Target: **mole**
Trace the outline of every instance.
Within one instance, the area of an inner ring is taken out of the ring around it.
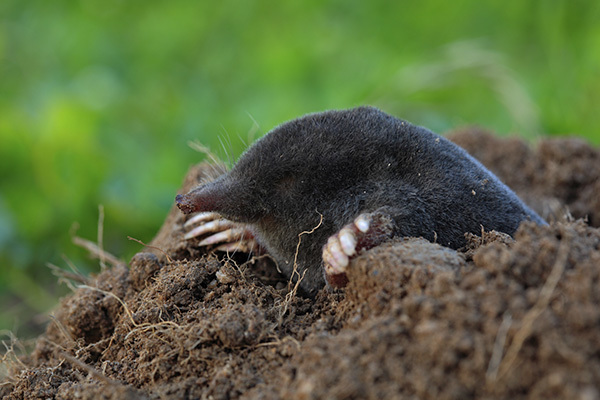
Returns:
[[[479,234],[484,228],[512,235],[522,221],[546,222],[519,199],[517,195],[481,164],[460,147],[427,129],[397,118],[372,107],[363,107],[309,114],[278,126],[250,146],[231,169],[213,181],[199,186],[186,194],[176,196],[177,206],[186,214],[199,213],[191,222],[204,224],[185,235],[187,239],[211,232],[219,232],[201,241],[200,246],[222,242],[221,249],[251,251],[264,248],[287,278],[299,280],[302,294],[312,297],[325,286],[340,288],[347,284],[346,272],[352,258],[361,252],[396,237],[421,237],[456,250],[466,245],[465,232]]]

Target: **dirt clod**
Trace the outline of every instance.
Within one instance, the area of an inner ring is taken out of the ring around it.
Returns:
[[[600,151],[576,139],[543,140],[535,150],[518,139],[500,139],[476,130],[456,132],[450,137],[485,164],[551,223],[548,227],[523,222],[513,239],[497,231],[468,236],[468,246],[458,252],[418,238],[397,239],[364,253],[352,261],[347,288],[340,292],[321,291],[314,300],[289,295],[288,287],[268,260],[216,257],[183,240],[182,216],[174,207],[150,247],[134,256],[128,267],[118,265],[103,272],[62,301],[33,352],[14,363],[0,393],[6,399],[45,398],[70,399],[258,398],[265,399],[378,399],[405,398],[438,399],[600,398],[600,173]],[[204,164],[191,169],[182,192],[213,172]]]

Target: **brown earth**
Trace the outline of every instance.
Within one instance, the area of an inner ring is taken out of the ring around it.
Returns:
[[[0,392],[7,399],[55,398],[60,399],[156,399],[211,398],[369,399],[402,398],[413,399],[526,398],[600,399],[600,229],[600,151],[576,139],[542,140],[535,150],[518,139],[500,139],[475,129],[452,133],[450,138],[476,156],[552,224],[544,228],[525,222],[512,239],[506,235],[486,231],[482,238],[471,235],[469,247],[460,253],[420,239],[396,240],[364,253],[352,262],[348,286],[342,293],[321,292],[314,301],[295,296],[266,260],[220,259],[195,248],[182,239],[184,216],[173,208],[152,244],[157,248],[138,253],[127,266],[120,263],[92,278],[80,278],[86,285],[63,299],[45,333],[38,340],[34,352],[11,363],[12,371]],[[192,168],[182,190],[187,190],[207,172],[206,165]]]

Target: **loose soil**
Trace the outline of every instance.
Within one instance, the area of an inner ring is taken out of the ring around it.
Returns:
[[[10,363],[11,371],[0,392],[7,399],[55,398],[60,399],[228,399],[233,398],[288,399],[460,399],[479,398],[502,399],[600,399],[600,179],[600,151],[576,139],[543,139],[535,149],[517,139],[501,139],[477,130],[454,132],[450,138],[483,162],[551,224],[543,227],[524,222],[513,238],[494,232],[483,232],[481,237],[470,235],[468,248],[458,252],[417,238],[397,239],[362,254],[351,263],[347,289],[334,293],[323,290],[313,301],[294,294],[266,257],[257,259],[217,257],[182,239],[184,216],[174,207],[150,247],[133,257],[128,265],[117,263],[95,277],[81,279],[73,294],[63,299],[32,353]],[[204,164],[191,168],[181,191],[185,191],[213,172],[211,167]]]

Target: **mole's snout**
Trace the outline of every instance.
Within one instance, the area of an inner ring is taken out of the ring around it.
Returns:
[[[196,212],[218,212],[223,211],[224,204],[223,204],[225,193],[223,189],[217,182],[213,182],[200,186],[186,194],[178,194],[175,199],[177,206],[183,213],[188,214]]]
[[[178,194],[175,199],[176,203],[178,207],[183,213],[188,214],[192,213],[193,212],[195,207],[190,203],[189,198],[184,195],[180,194]]]

